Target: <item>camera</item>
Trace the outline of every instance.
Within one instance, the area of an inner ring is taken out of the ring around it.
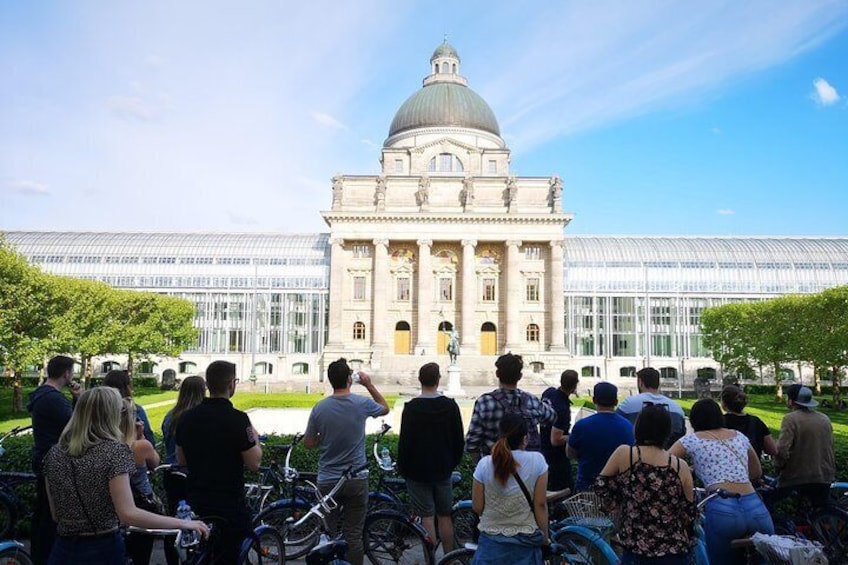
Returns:
[[[352,380],[353,383],[357,383],[357,385],[360,381],[360,375],[358,371],[354,371],[351,376]]]

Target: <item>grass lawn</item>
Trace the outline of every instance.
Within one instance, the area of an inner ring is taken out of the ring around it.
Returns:
[[[319,393],[279,393],[243,392],[237,391],[233,399],[234,406],[239,409],[246,410],[253,408],[310,408],[324,397]],[[178,392],[174,391],[163,392],[156,389],[136,391],[135,400],[145,407],[153,430],[158,434],[161,429],[161,423],[165,415],[175,404]],[[31,420],[26,412],[13,414],[11,410],[12,402],[12,389],[2,388],[0,392],[0,433],[4,433],[17,426],[29,425]],[[386,400],[391,407],[399,399],[399,395],[387,395]],[[30,388],[23,390],[24,406],[29,393],[34,389]]]

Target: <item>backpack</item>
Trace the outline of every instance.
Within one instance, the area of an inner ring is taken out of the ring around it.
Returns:
[[[520,415],[526,422],[528,433],[527,451],[541,451],[541,440],[538,426],[534,418],[529,413],[529,395],[518,390],[519,398],[518,407],[514,406],[508,399],[504,391],[499,389],[489,394],[502,406],[505,413],[511,413]]]

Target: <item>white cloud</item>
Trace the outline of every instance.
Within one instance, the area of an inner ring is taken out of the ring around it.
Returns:
[[[24,194],[37,195],[49,195],[51,193],[47,184],[42,183],[30,180],[9,181],[8,185],[13,191]]]
[[[310,115],[314,121],[324,126],[329,127],[334,129],[343,130],[347,129],[347,126],[332,116],[326,113],[312,111]]]
[[[810,95],[811,98],[820,105],[825,106],[830,106],[837,103],[841,98],[836,89],[826,80],[819,77],[813,81],[814,90]]]
[[[251,226],[259,224],[257,220],[254,216],[237,213],[232,211],[228,211],[227,214],[229,220],[232,224],[240,226]]]
[[[734,215],[735,211],[731,209],[726,208],[722,208],[715,211],[718,215],[727,216]]]
[[[360,143],[367,147],[374,149],[380,149],[381,145],[375,142],[370,139],[365,138],[361,138],[363,139],[360,139]]]
[[[711,127],[711,132],[715,135],[720,135],[722,132],[721,128],[717,127],[713,127],[712,129]]]
[[[113,115],[122,119],[134,120],[146,122],[152,121],[157,117],[158,113],[157,109],[152,105],[139,96],[114,96],[107,99],[106,104],[107,108]]]

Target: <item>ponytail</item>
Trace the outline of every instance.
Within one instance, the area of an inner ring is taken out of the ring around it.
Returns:
[[[516,472],[518,465],[508,444],[507,438],[502,436],[494,445],[491,452],[492,461],[495,478],[501,485],[505,487],[509,478]]]
[[[499,424],[500,437],[494,445],[491,452],[492,462],[495,478],[501,485],[505,487],[510,476],[515,473],[519,465],[515,459],[512,452],[521,446],[527,434],[527,424],[522,416],[512,413],[505,413]]]

